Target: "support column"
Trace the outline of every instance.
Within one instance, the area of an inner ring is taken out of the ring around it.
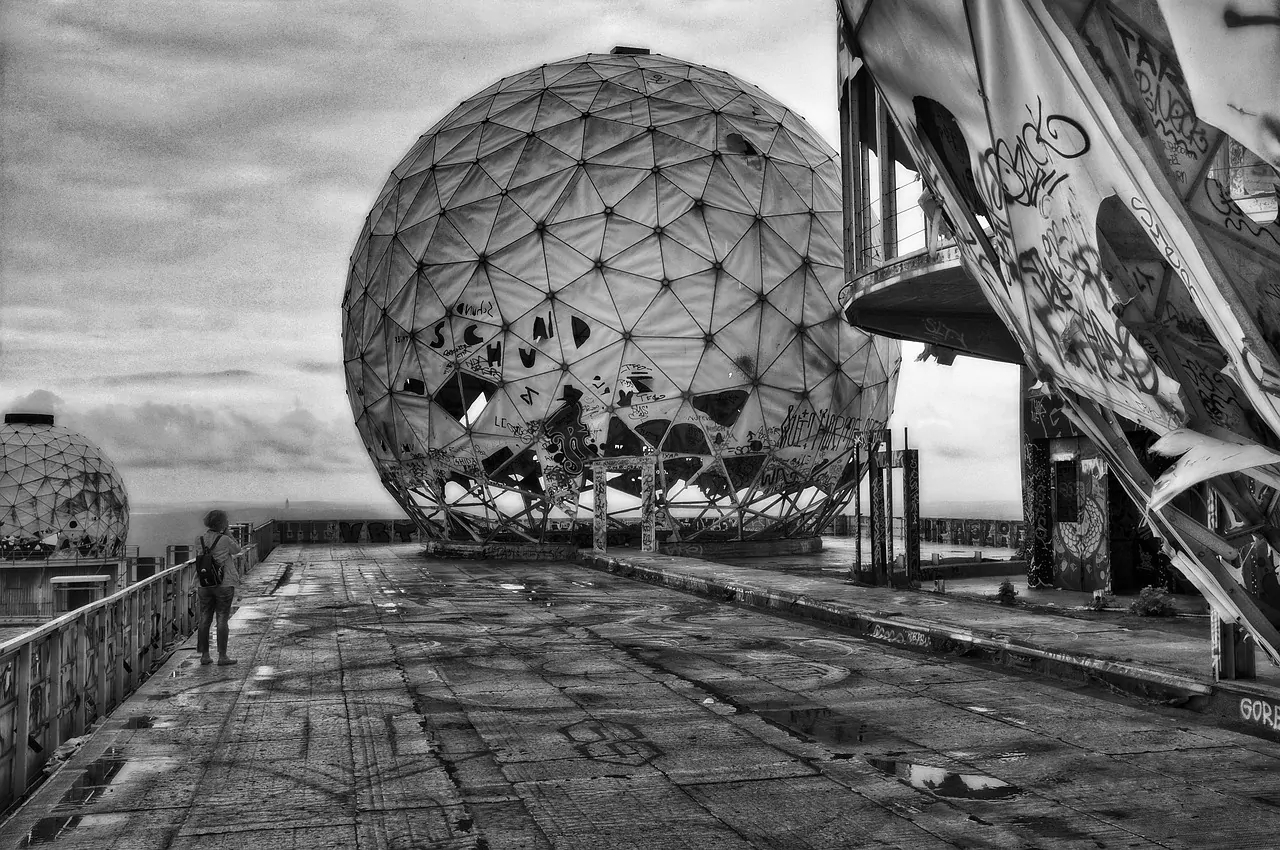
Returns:
[[[854,574],[856,578],[863,572],[862,523],[861,483],[864,470],[862,465],[861,454],[863,447],[864,435],[859,435],[854,451],[855,477],[857,484],[854,489],[854,515],[855,555]]]
[[[886,518],[885,526],[886,570],[886,581],[888,575],[892,570],[895,562],[894,541],[894,500],[893,471],[896,465],[892,445],[892,431],[886,428],[882,433],[884,444],[884,462],[881,468],[884,477],[885,499],[884,513]]]
[[[882,263],[887,263],[897,256],[898,231],[897,224],[896,173],[893,130],[887,106],[877,91],[875,96],[877,133],[877,148],[880,184],[880,224],[882,240]]]
[[[641,551],[645,553],[653,553],[657,551],[656,532],[656,516],[654,492],[655,472],[653,464],[645,463],[640,468],[642,489],[641,524]]]
[[[908,581],[919,581],[922,577],[920,544],[921,540],[921,528],[919,482],[919,462],[918,451],[904,448],[902,453],[904,518],[904,544]]]
[[[1215,609],[1211,613],[1211,644],[1214,681],[1256,678],[1256,662],[1253,642],[1247,631],[1236,623],[1222,620]]]
[[[607,534],[608,530],[607,513],[607,489],[606,470],[602,465],[598,465],[593,468],[593,527],[594,549],[601,552],[607,551]]]
[[[880,459],[880,439],[874,439],[868,460],[871,538],[871,567],[872,581],[877,584],[886,583],[888,571],[885,531],[884,481]]]

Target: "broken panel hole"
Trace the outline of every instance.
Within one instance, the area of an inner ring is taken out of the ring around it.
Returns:
[[[604,442],[603,451],[603,457],[609,457],[642,456],[652,448],[616,417],[611,417],[607,436]]]
[[[407,378],[403,384],[402,391],[416,394],[421,396],[426,394],[426,388],[425,384],[421,379],[413,378]]]
[[[670,420],[664,419],[656,419],[646,421],[636,426],[635,430],[637,434],[651,445],[657,447],[661,442],[670,424]]]
[[[724,151],[729,153],[746,155],[751,156],[758,156],[759,152],[752,143],[739,133],[734,132],[726,135],[724,147]]]
[[[692,406],[709,417],[717,424],[724,427],[732,426],[740,415],[749,396],[748,392],[744,390],[728,390],[715,393],[694,396],[691,401]]]
[[[458,421],[466,426],[472,424],[480,414],[484,407],[497,390],[496,384],[471,374],[462,372],[450,377],[434,394],[434,401]]]
[[[725,458],[723,462],[730,479],[735,490],[741,490],[749,487],[765,463],[765,456],[752,455],[741,457]]]
[[[695,425],[684,423],[675,425],[671,428],[662,444],[663,451],[695,454],[711,454],[711,450],[701,429]]]
[[[591,328],[584,320],[574,315],[571,319],[571,327],[573,339],[576,348],[580,348],[589,338],[591,334]]]
[[[639,497],[642,491],[642,485],[640,471],[632,469],[620,471],[615,474],[611,473],[607,478],[607,486],[629,495]]]
[[[491,478],[495,477],[494,473],[514,456],[513,452],[507,447],[503,447],[484,459],[483,464],[486,474]]]
[[[697,476],[696,485],[710,501],[729,497],[733,492],[729,481],[721,471],[714,466],[710,466]],[[672,474],[668,470],[668,475]]]
[[[541,467],[533,450],[529,447],[518,455],[514,455],[509,448],[504,447],[484,460],[485,470],[491,480],[509,485],[528,492],[542,494],[544,490],[541,479]]]
[[[666,476],[667,484],[669,488],[679,479],[689,483],[698,473],[702,467],[702,459],[695,457],[681,457],[679,458],[669,458],[663,461],[663,467]]]
[[[847,459],[837,485],[837,489],[842,488],[846,485],[850,484],[861,478],[862,467],[855,461],[856,453],[851,453]]]

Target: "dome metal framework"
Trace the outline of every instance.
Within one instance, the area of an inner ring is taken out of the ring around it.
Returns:
[[[646,464],[653,470],[660,523],[678,540],[815,535],[857,486],[850,463],[861,431],[882,428],[890,414],[900,360],[899,343],[856,330],[843,321],[836,300],[843,276],[839,166],[834,152],[796,113],[727,73],[657,55],[591,55],[546,65],[499,81],[459,105],[416,142],[381,190],[354,249],[343,305],[344,358],[348,393],[359,432],[387,488],[429,537],[473,541],[562,539],[581,511],[592,510],[592,465],[608,459],[611,521],[624,526],[635,522]]]
[[[0,557],[107,558],[122,556],[129,527],[128,500],[124,485],[113,464],[86,438],[55,424],[53,416],[38,414],[6,414],[0,437]]]

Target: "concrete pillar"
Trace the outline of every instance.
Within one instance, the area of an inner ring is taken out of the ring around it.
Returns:
[[[1252,679],[1256,677],[1256,661],[1253,641],[1246,630],[1240,625],[1234,622],[1222,620],[1215,608],[1211,613],[1211,645],[1214,680]]]
[[[642,510],[641,523],[641,552],[652,553],[657,551],[656,532],[656,513],[654,493],[655,477],[655,470],[652,463],[644,463],[641,467]]]
[[[920,543],[921,539],[920,499],[919,484],[919,461],[918,450],[904,449],[902,453],[904,517],[904,546],[908,581],[922,579]]]
[[[872,580],[876,583],[881,584],[887,582],[888,566],[888,552],[886,544],[886,522],[884,478],[880,460],[879,439],[873,441],[868,461],[871,537],[871,566]]]
[[[593,482],[594,486],[593,497],[593,548],[597,551],[603,552],[607,550],[607,488],[606,471],[602,465],[596,465],[593,470]]]

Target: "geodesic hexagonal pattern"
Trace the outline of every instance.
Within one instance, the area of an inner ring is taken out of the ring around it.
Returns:
[[[0,428],[0,557],[115,557],[123,555],[129,524],[128,497],[116,469],[100,450],[83,437],[53,423],[52,416],[9,414]]]
[[[452,539],[544,539],[549,526],[592,504],[583,484],[595,462],[628,458],[655,465],[662,523],[678,537],[814,534],[856,485],[846,471],[858,430],[883,427],[891,408],[900,357],[898,342],[870,336],[843,323],[835,298],[843,276],[839,167],[834,153],[798,115],[727,73],[655,55],[587,55],[500,80],[461,104],[413,145],[381,191],[354,250],[344,302],[344,357],[348,390],[359,431],[388,489],[429,535]],[[610,473],[620,515],[636,510],[641,474],[634,469]]]

